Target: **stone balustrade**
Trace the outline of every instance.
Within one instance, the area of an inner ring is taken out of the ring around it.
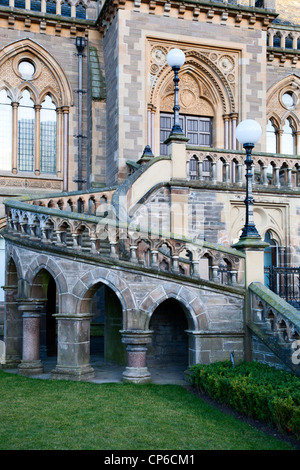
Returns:
[[[280,25],[280,28],[274,27],[269,28],[267,34],[267,46],[270,47],[299,51],[300,52],[300,28],[294,29],[296,28],[287,29],[287,27],[283,25]]]
[[[300,376],[298,355],[296,351],[300,349],[300,326],[299,311],[286,302],[259,282],[255,282],[249,285],[251,308],[251,317],[248,325],[256,337],[263,343],[268,346],[273,353],[278,358],[289,368],[293,370]],[[274,357],[270,362],[275,363]],[[262,360],[259,356],[258,360]]]
[[[17,236],[20,244],[24,240],[43,245],[43,250],[50,250],[54,248],[63,248],[66,253],[96,257],[102,259],[109,258],[115,262],[125,262],[137,266],[141,269],[153,269],[176,275],[188,276],[189,278],[206,280],[235,287],[244,286],[244,254],[236,250],[202,241],[176,238],[169,233],[161,234],[151,233],[126,225],[122,226],[112,218],[99,216],[67,211],[42,205],[23,202],[15,200],[5,200],[7,222],[6,231],[7,235]]]
[[[238,187],[243,185],[245,181],[245,153],[231,150],[219,150],[213,149],[209,150],[195,147],[187,146],[187,152],[186,156],[187,162],[187,173],[190,180],[206,181],[213,184],[219,183],[234,184]],[[281,188],[284,189],[298,189],[300,185],[300,160],[295,156],[289,156],[265,154],[256,154],[254,151],[252,157],[254,164],[254,179],[253,184],[259,187],[276,191]]]

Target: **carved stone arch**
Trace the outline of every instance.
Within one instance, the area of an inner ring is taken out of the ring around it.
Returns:
[[[41,270],[47,271],[53,278],[56,284],[57,288],[59,294],[63,294],[68,292],[68,287],[66,278],[58,264],[52,259],[47,257],[47,260],[45,261],[45,255],[40,255],[30,263],[28,267],[24,277],[28,284],[31,286],[35,278]]]
[[[28,82],[23,82],[19,87],[20,93],[18,101],[20,101],[22,98],[24,92],[26,89],[29,93],[34,105],[39,104],[39,95],[38,91],[34,85],[32,83]]]
[[[7,94],[8,98],[12,100],[10,101],[14,101],[14,94],[13,94],[9,83],[5,81],[0,79],[0,93],[4,89]]]
[[[218,102],[220,102],[221,107],[220,111],[224,114],[228,114],[236,112],[236,105],[232,90],[228,84],[226,79],[216,65],[211,62],[207,57],[193,51],[186,51],[186,62],[181,68],[179,75],[181,79],[186,74],[193,78],[199,87],[199,93],[205,87],[209,89],[211,100],[206,97],[201,97],[207,100],[207,102],[211,101],[216,108]],[[171,93],[170,85],[172,84],[173,76],[173,70],[166,64],[161,68],[160,72],[153,81],[150,93],[150,103],[157,108],[160,108],[160,102],[164,93],[167,95]]]
[[[55,105],[57,108],[59,105],[59,101],[58,103],[57,97],[54,90],[53,90],[51,86],[47,86],[42,92],[40,95],[40,103],[41,105],[48,95],[50,96],[52,101]]]
[[[0,75],[3,81],[9,82],[11,87],[15,87],[19,85],[21,78],[17,73],[15,67],[12,67],[17,57],[34,59],[38,69],[36,74],[34,74],[31,82],[35,85],[36,89],[40,92],[45,88],[45,82],[52,87],[55,92],[56,99],[59,106],[65,106],[70,107],[73,103],[73,96],[71,87],[69,81],[60,65],[43,46],[28,38],[16,41],[6,46],[0,50]]]
[[[299,131],[300,121],[296,113],[289,111],[288,111],[282,116],[281,123],[281,127],[282,129],[285,124],[286,120],[289,120],[292,127],[294,131]]]
[[[149,329],[150,321],[153,314],[157,307],[163,302],[168,299],[176,299],[182,306],[187,318],[189,326],[189,329],[196,331],[202,328],[207,329],[207,318],[205,306],[188,288],[184,287],[181,288],[175,285],[166,287],[165,291],[161,289],[161,295],[156,297],[155,303],[153,300],[152,292],[148,293],[141,303],[140,308],[147,313],[147,317],[145,325],[145,329]]]
[[[13,261],[14,264],[16,269],[18,279],[22,279],[23,278],[23,274],[22,263],[21,263],[19,255],[17,251],[14,246],[9,246],[8,248],[7,255],[6,271],[10,261]]]
[[[90,271],[83,275],[74,286],[72,293],[76,301],[75,306],[75,313],[85,313],[86,306],[85,305],[85,301],[89,299],[101,284],[105,285],[111,289],[117,296],[121,304],[123,312],[123,318],[124,326],[127,322],[127,311],[131,311],[136,309],[136,302],[126,282],[119,276],[115,273],[104,268],[98,268],[94,271]]]
[[[267,226],[262,234],[262,238],[265,239],[266,233],[267,235],[268,231],[271,236],[272,240],[274,240],[278,245],[279,246],[283,246],[284,244],[284,242],[282,238],[278,232],[274,230],[274,228]]]
[[[80,4],[81,4],[86,8],[88,8],[88,4],[89,0],[72,0],[72,4],[76,7]]]
[[[282,97],[284,93],[292,93],[295,97],[295,106],[293,110],[299,109],[300,103],[300,77],[293,74],[291,74],[286,77],[280,80],[274,84],[268,89],[267,94],[266,106],[267,108],[267,115],[273,114],[279,116],[282,121],[282,116],[286,113],[287,109],[283,104]]]
[[[281,126],[281,119],[277,113],[273,111],[271,111],[267,116],[267,123],[270,120],[275,127],[277,131],[278,130],[279,130]]]

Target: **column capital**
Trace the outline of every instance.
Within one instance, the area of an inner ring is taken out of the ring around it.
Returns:
[[[121,330],[120,332],[122,335],[122,341],[124,344],[133,345],[143,345],[150,344],[152,339],[152,335],[153,331],[151,330]]]
[[[25,313],[26,314],[29,314],[31,316],[39,316],[39,315],[41,311],[44,307],[47,299],[38,299],[40,300],[34,299],[26,299],[18,298],[17,301],[19,303],[18,308],[19,311],[23,312],[23,317]]]

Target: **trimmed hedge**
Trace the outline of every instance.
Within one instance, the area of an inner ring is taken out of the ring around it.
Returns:
[[[233,367],[230,361],[203,365],[196,365],[191,367],[191,383],[200,391],[210,396],[218,402],[225,404],[247,416],[275,426],[281,432],[290,433],[300,440],[300,378],[292,374],[261,363],[253,362],[243,362]]]

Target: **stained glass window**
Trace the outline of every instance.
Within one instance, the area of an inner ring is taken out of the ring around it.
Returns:
[[[0,123],[1,121],[0,130],[0,170],[7,171],[11,171],[12,167],[12,111],[11,100],[8,98],[6,90],[3,89],[0,93]]]
[[[19,104],[18,111],[18,167],[19,171],[33,171],[34,169],[35,139],[35,113],[34,104],[31,98],[28,90],[25,90]]]
[[[41,172],[46,173],[56,173],[56,130],[57,126],[56,117],[56,107],[49,95],[47,95],[45,100],[42,104],[40,116],[40,168]]]

